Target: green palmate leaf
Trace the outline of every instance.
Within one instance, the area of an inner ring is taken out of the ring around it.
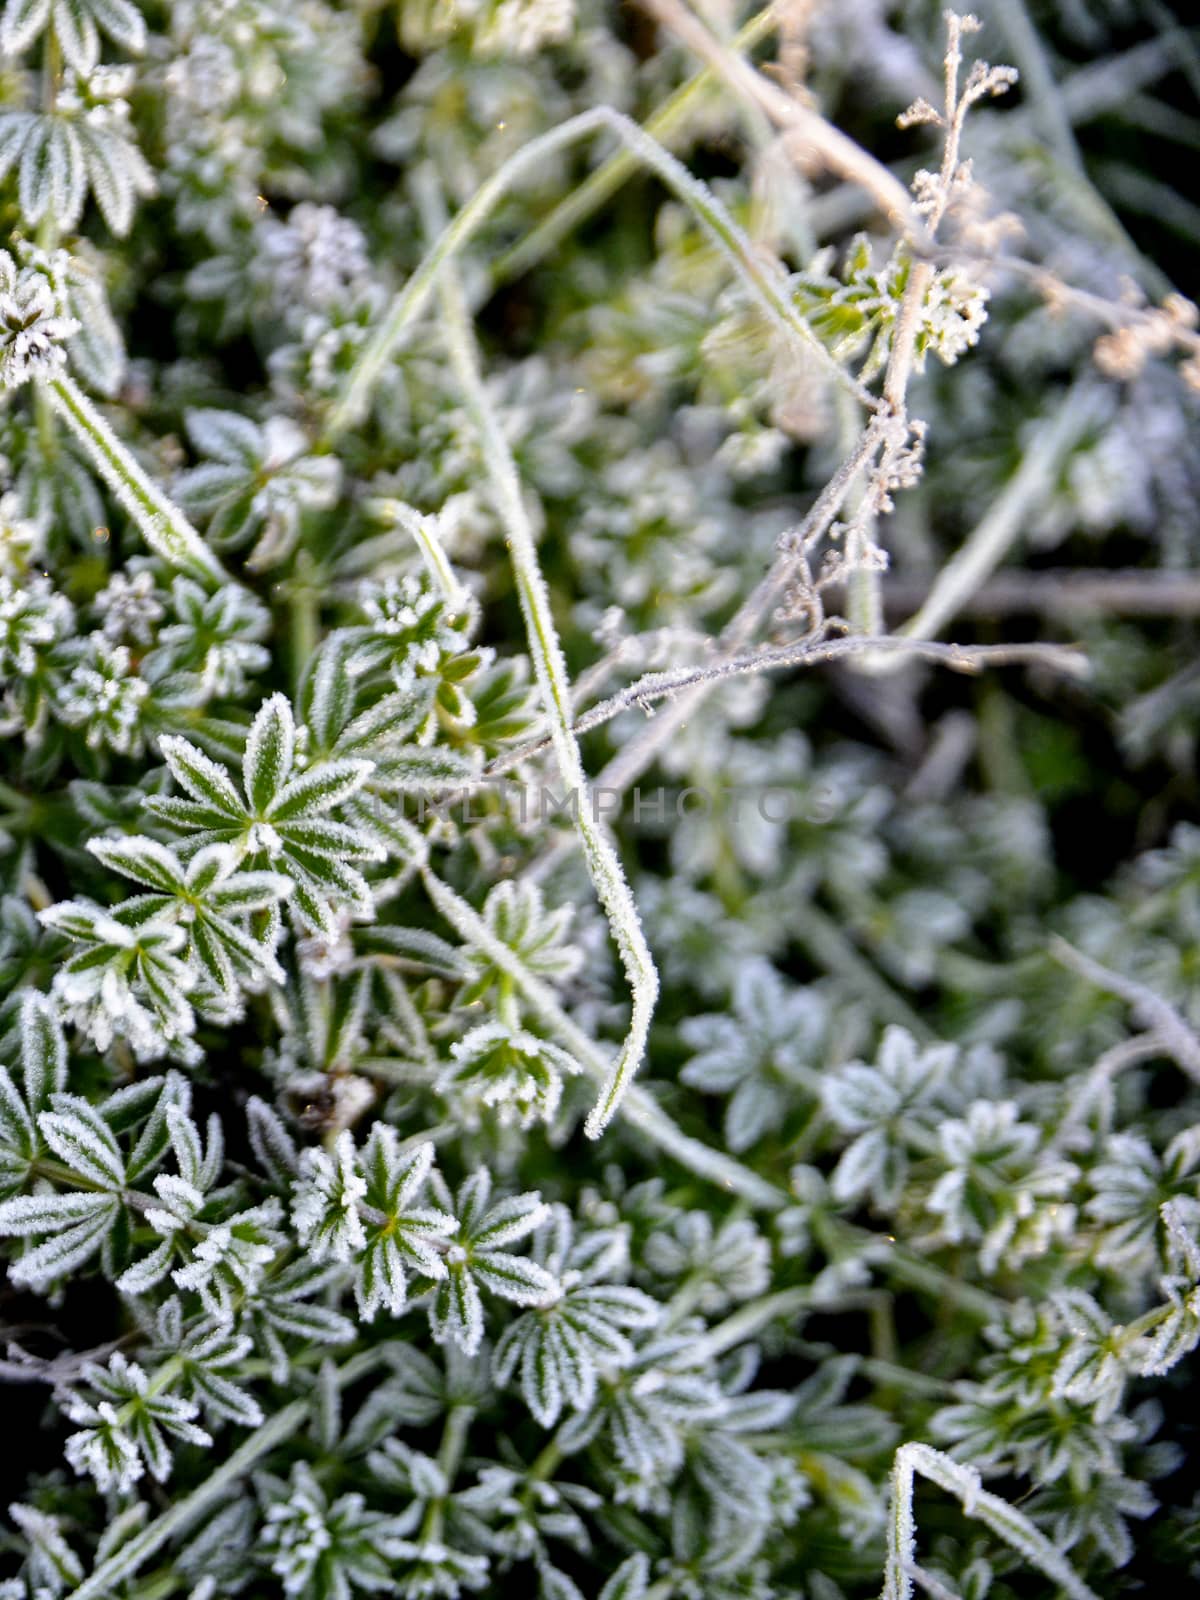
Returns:
[[[84,77],[95,68],[99,57],[100,31],[124,49],[137,53],[144,47],[145,25],[140,11],[128,0],[8,0],[0,25],[0,49],[12,56],[23,54],[50,23],[68,65]]]
[[[179,1156],[179,1145],[172,1129],[177,1119],[185,1117],[190,1097],[185,1083],[177,1073],[169,1073],[165,1077],[144,1080],[117,1091],[108,1098],[100,1109],[102,1117],[118,1138],[129,1134],[131,1147],[126,1160],[125,1179],[128,1184],[135,1184],[158,1165],[170,1145]]]
[[[118,840],[91,840],[87,846],[106,866],[149,887],[170,895],[182,889],[185,883],[184,869],[172,852],[156,841],[145,837],[134,837]]]
[[[19,206],[26,223],[32,227],[48,215],[63,227],[73,227],[78,221],[90,189],[110,230],[119,237],[130,230],[138,197],[153,193],[155,185],[149,166],[118,120],[89,117],[81,106],[77,113],[46,113],[5,108],[0,114],[0,171],[17,170]],[[82,49],[82,39],[75,38],[75,46]]]
[[[174,1049],[186,1057],[191,1053],[190,1037],[195,1023],[187,997],[196,976],[179,956],[186,936],[170,917],[134,899],[112,914],[87,901],[63,902],[41,913],[41,922],[82,946],[55,975],[54,991],[79,1013],[95,1041],[104,1049],[118,1036],[125,1037],[140,1056],[147,1059]]]
[[[548,1208],[537,1193],[517,1194],[490,1205],[492,1179],[486,1169],[480,1169],[462,1185],[452,1206],[458,1224],[445,1253],[446,1273],[437,1285],[429,1311],[432,1334],[440,1342],[452,1342],[468,1355],[476,1353],[485,1334],[481,1288],[523,1306],[551,1301],[560,1289],[555,1275],[529,1257],[513,1255],[505,1248],[529,1236],[548,1216]]]
[[[352,718],[338,724],[337,749],[348,756],[360,751],[363,755],[372,755],[377,748],[408,739],[424,720],[428,710],[421,696],[403,691],[386,694],[374,704]],[[354,683],[348,672],[342,672],[342,682]]]
[[[436,1282],[447,1274],[439,1243],[454,1233],[455,1218],[435,1208],[413,1206],[412,1202],[424,1185],[433,1160],[433,1146],[423,1144],[401,1156],[393,1130],[377,1124],[363,1154],[363,1168],[368,1182],[364,1200],[372,1213],[366,1225],[366,1251],[360,1263],[355,1292],[362,1316],[370,1321],[380,1307],[396,1315],[403,1309],[407,1295],[406,1271]]]
[[[422,1143],[403,1151],[393,1129],[377,1124],[360,1155],[346,1131],[339,1136],[333,1158],[324,1152],[306,1151],[294,1190],[293,1219],[314,1260],[354,1261],[356,1267],[355,1290],[361,1316],[369,1322],[381,1308],[397,1315],[405,1306],[410,1272],[431,1281],[447,1275],[440,1242],[456,1232],[457,1220],[446,1212],[413,1204],[429,1176],[433,1159],[433,1145]]]
[[[484,1107],[495,1109],[501,1122],[518,1120],[527,1128],[536,1120],[552,1122],[561,1101],[564,1077],[581,1073],[581,1065],[563,1048],[500,1022],[491,1022],[472,1030],[450,1049],[454,1061],[437,1079],[438,1090],[452,1100],[476,1096]]]
[[[284,1186],[291,1182],[298,1168],[299,1158],[294,1142],[278,1115],[263,1101],[256,1096],[247,1101],[247,1115],[251,1142],[258,1162],[276,1185]]]
[[[86,74],[95,66],[99,55],[99,37],[89,0],[54,0],[53,21],[55,33],[68,63],[78,72]]]
[[[360,692],[361,679],[352,672],[356,648],[354,630],[339,630],[325,642],[305,677],[298,705],[315,748],[333,766],[364,760],[373,763],[369,797],[364,796],[353,809],[357,825],[378,836],[382,844],[412,853],[411,836],[405,836],[403,815],[387,807],[378,797],[412,793],[435,794],[462,786],[477,776],[480,762],[474,753],[424,741],[430,732],[430,696],[420,683],[387,693],[357,710],[364,691]]]
[[[136,53],[143,48],[145,41],[145,24],[141,12],[132,0],[82,0],[102,32],[124,49]]]
[[[360,761],[331,761],[291,779],[275,798],[270,808],[271,820],[276,823],[307,819],[339,806],[360,788],[373,769],[372,763]]]
[[[81,1193],[42,1193],[16,1197],[0,1205],[0,1229],[8,1236],[23,1237],[38,1234],[58,1234],[100,1214],[108,1218],[113,1214],[112,1197],[102,1193],[85,1192]]]
[[[656,1302],[640,1291],[624,1285],[585,1284],[568,1288],[545,1309],[523,1315],[510,1325],[496,1346],[494,1370],[498,1382],[507,1384],[519,1370],[522,1395],[535,1418],[546,1428],[553,1428],[565,1406],[584,1413],[592,1406],[600,1377],[631,1365],[635,1350],[625,1330],[651,1328],[659,1321],[660,1310]]]
[[[19,197],[22,214],[28,223],[36,225],[48,212],[56,217],[71,220],[77,218],[82,209],[85,179],[84,149],[79,137],[72,125],[50,118],[41,118],[32,125],[23,145],[19,170]]]
[[[182,473],[175,488],[184,505],[197,516],[209,518],[209,537],[218,548],[234,548],[258,537],[247,563],[253,568],[276,566],[288,557],[297,541],[305,512],[327,509],[335,502],[341,473],[336,458],[309,454],[309,440],[302,429],[284,416],[271,416],[261,427],[250,419],[228,411],[200,410],[187,413],[187,426],[193,445],[210,459]]]
[[[66,1087],[68,1062],[65,1036],[56,1011],[48,998],[33,991],[26,991],[22,997],[20,1015],[21,1067],[28,1105],[35,1109],[44,1105],[51,1093],[61,1093]]]
[[[0,1183],[6,1192],[22,1186],[41,1144],[35,1121],[37,1102],[32,1109],[6,1069],[0,1067]]]
[[[154,815],[191,836],[184,847],[193,852],[224,841],[231,845],[237,858],[259,857],[281,878],[291,882],[290,896],[304,926],[327,935],[336,932],[336,907],[343,906],[368,920],[374,905],[365,879],[347,861],[382,859],[386,851],[374,834],[330,818],[325,813],[336,810],[361,789],[373,770],[369,761],[325,762],[293,776],[295,760],[295,727],[291,707],[279,694],[261,706],[248,735],[243,766],[244,798],[238,794],[228,773],[180,737],[161,741],[172,773],[192,798],[151,797],[147,804]]]
[[[198,1403],[206,1419],[212,1423],[229,1422],[242,1426],[257,1427],[263,1422],[263,1413],[258,1401],[228,1375],[239,1371],[252,1347],[248,1337],[232,1335],[222,1329],[202,1330],[187,1341],[179,1353],[190,1398]]]
[[[231,845],[211,845],[197,851],[186,867],[165,846],[141,836],[117,841],[90,841],[89,847],[108,867],[162,892],[122,903],[116,915],[129,919],[174,920],[186,934],[185,959],[200,973],[201,986],[234,1001],[242,983],[254,983],[265,977],[281,983],[284,979],[270,939],[255,938],[234,919],[272,911],[292,892],[290,880],[278,873],[239,870],[239,852]]]
[[[0,1067],[0,1186],[7,1193],[24,1185],[35,1157],[46,1147],[36,1122],[39,1114],[50,1107],[50,1097],[67,1089],[67,1045],[52,1002],[32,989],[22,994],[18,1017],[21,1046],[21,1082],[15,1083],[6,1067]]]
[[[382,754],[376,765],[377,786],[385,793],[440,794],[469,785],[478,775],[478,762],[470,753],[437,746],[431,747],[405,746]]]
[[[293,1355],[305,1346],[346,1346],[355,1340],[355,1324],[350,1318],[324,1304],[313,1302],[328,1289],[338,1269],[302,1259],[267,1278],[246,1298],[243,1314],[245,1328],[270,1362],[272,1378],[283,1383],[291,1372]]]
[[[347,667],[349,651],[345,631],[337,631],[325,640],[306,667],[296,708],[317,748],[324,755],[330,754],[353,714],[358,688]]]

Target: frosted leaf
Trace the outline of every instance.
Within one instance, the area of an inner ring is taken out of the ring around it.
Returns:
[[[33,578],[26,587],[0,574],[0,674],[7,676],[34,676],[42,653],[70,631],[73,619],[73,610],[66,598],[55,593],[45,578]]]
[[[185,940],[184,930],[168,919],[154,916],[141,921],[134,915],[124,920],[87,901],[63,901],[40,913],[41,921],[82,947],[55,974],[53,989],[68,1019],[85,1029],[99,1049],[107,1050],[116,1038],[126,1038],[139,1058],[150,1059],[172,1051],[189,1056],[195,1021],[188,995],[196,977],[179,955]]]
[[[125,645],[111,645],[101,634],[92,634],[86,662],[74,668],[63,690],[60,703],[60,713],[65,722],[80,729],[90,749],[108,748],[120,754],[140,754],[145,742],[144,719],[149,708],[150,686],[134,671],[131,653]]]
[[[172,1393],[164,1386],[152,1387],[149,1373],[117,1352],[105,1367],[89,1364],[82,1371],[87,1388],[73,1390],[61,1403],[67,1418],[83,1427],[66,1441],[66,1458],[78,1473],[90,1473],[99,1489],[128,1489],[147,1469],[161,1483],[170,1475],[172,1457],[168,1439],[205,1446],[212,1442],[208,1433],[193,1421],[199,1409],[195,1403]]]
[[[123,49],[136,53],[144,47],[146,32],[141,12],[130,0],[8,0],[0,26],[0,50],[11,57],[23,54],[50,24],[70,66],[84,75],[96,67],[99,55],[99,35],[101,31]]]
[[[535,1192],[512,1196],[491,1204],[491,1176],[482,1168],[462,1185],[453,1204],[458,1224],[444,1251],[445,1276],[438,1282],[429,1309],[431,1331],[438,1342],[452,1341],[467,1355],[475,1355],[483,1339],[484,1321],[481,1288],[519,1305],[551,1304],[560,1291],[556,1276],[530,1257],[515,1255],[508,1247],[527,1237],[546,1219],[549,1209]]]
[[[20,266],[9,252],[0,250],[0,384],[7,388],[17,388],[34,378],[47,379],[65,366],[66,356],[63,343],[78,330],[79,324],[67,314],[62,292],[56,289],[48,275],[32,266]],[[0,153],[0,170],[5,164]]]
[[[328,509],[337,499],[341,472],[337,458],[310,454],[308,437],[287,417],[273,416],[260,425],[247,417],[228,411],[201,410],[188,413],[188,430],[195,446],[211,459],[183,472],[175,481],[175,492],[185,508],[201,519],[209,519],[209,538],[218,549],[235,548],[256,540],[247,564],[254,570],[278,565],[289,556],[299,535],[302,516],[306,511]]]
[[[552,1122],[562,1098],[563,1078],[583,1070],[571,1055],[559,1046],[499,1021],[480,1025],[450,1047],[453,1062],[443,1069],[436,1081],[437,1089],[455,1104],[475,1100],[495,1113],[501,1125],[515,1121],[525,1129],[537,1121]]]
[[[752,1299],[765,1292],[770,1280],[770,1250],[768,1242],[749,1219],[732,1219],[716,1227],[707,1212],[689,1211],[677,1216],[670,1227],[656,1231],[647,1242],[644,1254],[646,1265],[663,1278],[688,1284],[698,1306],[708,1315],[718,1314],[732,1303]]]
[[[300,1174],[292,1204],[292,1219],[300,1238],[316,1262],[329,1258],[343,1263],[365,1248],[366,1238],[357,1204],[367,1192],[366,1181],[357,1170],[353,1136],[345,1129],[339,1134],[332,1154],[312,1149],[306,1150],[301,1157]]]
[[[687,1018],[680,1025],[680,1037],[696,1053],[684,1064],[679,1077],[690,1086],[707,1093],[731,1095],[725,1114],[726,1139],[735,1152],[747,1149],[793,1105],[819,1091],[819,1066],[825,1047],[829,1016],[826,998],[816,989],[791,989],[766,961],[743,961],[735,980],[732,1015],[710,1014]]]
[[[155,637],[156,625],[165,615],[152,573],[142,570],[130,577],[120,572],[114,573],[105,587],[95,598],[94,604],[101,619],[101,628],[106,637],[115,642],[126,639],[144,647]]]
[[[253,268],[266,282],[278,307],[293,319],[308,308],[325,309],[353,296],[371,277],[366,238],[355,223],[339,215],[333,207],[302,202],[291,209],[286,222],[265,218],[259,232],[259,253]]]
[[[28,1567],[33,1585],[43,1585],[42,1592],[56,1597],[65,1587],[77,1585],[84,1580],[83,1564],[64,1536],[57,1517],[39,1509],[18,1502],[9,1506],[9,1514],[30,1548]]]
[[[272,1572],[282,1581],[283,1594],[293,1596],[309,1595],[317,1582],[331,1595],[348,1596],[356,1590],[379,1592],[389,1588],[395,1565],[405,1557],[410,1548],[402,1537],[402,1521],[368,1509],[361,1494],[351,1493],[330,1501],[305,1462],[294,1464],[288,1484],[262,1481],[260,1491],[266,1503],[261,1543]]]
[[[375,835],[328,816],[360,790],[372,773],[374,764],[363,760],[323,762],[298,773],[294,714],[284,696],[274,695],[265,702],[251,724],[243,760],[243,793],[239,793],[227,769],[179,736],[161,737],[159,745],[173,775],[190,798],[150,796],[146,808],[190,838],[185,846],[191,853],[211,844],[229,843],[245,856],[261,858],[271,877],[285,878],[291,883],[290,899],[307,931],[335,937],[339,906],[348,907],[364,921],[374,916],[374,900],[364,876],[349,862],[381,860],[386,852]]]
[[[561,1293],[545,1308],[523,1315],[503,1333],[493,1358],[496,1382],[507,1385],[518,1372],[521,1392],[530,1411],[543,1427],[553,1428],[565,1405],[583,1413],[591,1407],[601,1375],[617,1372],[632,1363],[635,1351],[627,1330],[652,1328],[658,1320],[661,1309],[648,1295],[625,1285],[572,1283],[568,1275]]]
[[[942,1045],[921,1049],[907,1030],[893,1025],[885,1031],[874,1066],[852,1061],[826,1076],[822,1092],[826,1113],[841,1131],[857,1135],[843,1153],[831,1181],[832,1194],[840,1201],[854,1201],[868,1195],[882,1210],[896,1206],[909,1176],[909,1142],[920,1148],[923,1136],[930,1134],[943,1115],[938,1095],[958,1060],[957,1047]]]

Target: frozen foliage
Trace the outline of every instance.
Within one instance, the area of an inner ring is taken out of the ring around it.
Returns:
[[[61,291],[57,292],[52,276],[31,265],[18,265],[7,250],[0,253],[0,362],[0,382],[8,389],[20,387],[35,378],[46,378],[65,365],[66,356],[62,343],[79,329],[79,324],[67,314]]]
[[[546,1600],[940,1600],[1187,1592],[1200,1573],[1185,1464],[1200,1313],[1200,839],[1196,826],[1199,315],[1174,287],[1197,222],[1164,175],[1194,136],[1194,42],[1152,8],[998,5],[977,19],[871,0],[752,9],[672,0],[404,0],[2,0],[0,38],[0,1223],[11,1431],[0,1600],[533,1596]]]

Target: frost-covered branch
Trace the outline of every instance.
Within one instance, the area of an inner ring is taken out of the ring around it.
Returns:
[[[449,268],[442,279],[442,304],[448,347],[471,413],[477,424],[495,498],[506,529],[529,646],[551,730],[551,739],[561,777],[577,803],[572,807],[589,872],[608,920],[630,987],[632,1007],[628,1033],[586,1124],[589,1137],[597,1138],[618,1108],[643,1057],[658,990],[658,976],[622,866],[610,837],[593,815],[586,776],[573,730],[570,687],[565,660],[552,617],[549,594],[537,560],[536,542],[509,447],[497,423],[481,379],[465,304],[455,276]]]
[[[1075,646],[1046,644],[987,646],[944,645],[905,636],[885,635],[873,638],[854,635],[840,638],[806,638],[793,645],[763,646],[744,654],[707,664],[649,673],[574,719],[573,733],[584,734],[635,708],[648,712],[655,701],[670,700],[693,689],[715,686],[724,680],[778,670],[832,663],[873,653],[917,659],[958,672],[977,673],[987,669],[1015,665],[1037,665],[1078,679],[1088,674],[1087,657]],[[550,736],[524,745],[491,763],[486,776],[494,776],[551,747]]]
[[[1146,985],[1113,971],[1057,936],[1050,944],[1050,952],[1056,960],[1098,988],[1125,1001],[1143,1026],[1153,1031],[1167,1054],[1196,1082],[1200,1082],[1200,1038],[1171,1004]]]
[[[77,384],[66,373],[50,379],[47,386],[56,413],[62,417],[94,463],[100,475],[141,532],[149,548],[177,570],[212,586],[228,581],[228,576],[208,545],[184,515],[150,479]]]
[[[897,1450],[892,1474],[886,1576],[880,1600],[912,1600],[912,1570],[916,1552],[916,1527],[913,1510],[914,1477],[919,1473],[959,1500],[967,1517],[980,1521],[1073,1600],[1096,1600],[1095,1594],[1080,1578],[1055,1545],[1041,1533],[1030,1519],[999,1497],[982,1488],[977,1471],[922,1443],[907,1443]]]

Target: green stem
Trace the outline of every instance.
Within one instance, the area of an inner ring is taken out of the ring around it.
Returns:
[[[894,1362],[875,1357],[864,1357],[860,1360],[858,1369],[863,1375],[888,1388],[902,1390],[931,1399],[943,1401],[955,1395],[956,1391],[954,1383],[947,1379],[939,1378],[909,1368]]]
[[[128,1600],[164,1600],[186,1585],[186,1577],[171,1568],[150,1575],[129,1592]]]
[[[34,407],[38,440],[44,458],[51,462],[56,459],[58,451],[53,404],[42,387],[39,385],[34,388]]]
[[[686,1319],[696,1307],[701,1297],[707,1279],[704,1273],[698,1270],[688,1275],[670,1299],[659,1327],[661,1331],[668,1332]]]
[[[498,286],[512,281],[532,269],[612,197],[638,170],[638,158],[624,147],[591,173],[587,179],[555,206],[549,215],[527,236],[503,254],[492,268],[492,279]],[[689,113],[721,82],[713,68],[704,68],[679,87],[645,123],[644,134],[664,146],[683,126]],[[748,21],[731,42],[731,48],[741,52],[751,50],[777,26],[776,8],[769,5]]]
[[[467,1435],[475,1413],[474,1408],[465,1404],[452,1406],[447,1415],[436,1462],[443,1475],[446,1487],[445,1496],[432,1500],[427,1508],[420,1533],[420,1543],[437,1542],[441,1536],[446,1499],[450,1493],[464,1453]]]
[[[42,110],[45,115],[52,116],[56,109],[63,68],[61,48],[53,21],[47,27],[44,37],[41,92]],[[53,205],[47,207],[38,225],[37,244],[40,249],[48,253],[54,249],[58,240],[58,222]]]
[[[380,326],[359,357],[328,419],[320,445],[327,450],[366,414],[374,387],[404,336],[427,305],[445,267],[477,233],[514,184],[530,168],[561,149],[598,132],[612,133],[627,147],[634,161],[652,171],[690,210],[728,258],[747,289],[773,325],[804,350],[806,359],[815,359],[833,380],[854,394],[866,407],[875,408],[875,398],[837,363],[793,305],[778,265],[768,262],[709,189],[634,122],[603,105],[572,118],[531,141],[491,176],[448,224],[395,299]]]
[[[172,566],[212,588],[231,580],[201,536],[184,515],[151,480],[73,379],[64,373],[47,381],[45,390],[56,413],[63,418],[85,448],[103,480],[139,528],[149,548]]]
[[[452,1486],[464,1453],[467,1435],[474,1416],[474,1408],[466,1404],[459,1404],[452,1407],[448,1414],[436,1462],[446,1478],[448,1487]]]
[[[779,1291],[744,1305],[726,1319],[709,1330],[697,1343],[705,1358],[714,1359],[752,1337],[771,1322],[811,1308],[813,1304],[812,1289],[806,1286]]]
[[[564,1458],[564,1454],[559,1443],[559,1437],[557,1433],[543,1448],[530,1466],[525,1478],[527,1490],[537,1483],[549,1480],[554,1474]]]
[[[645,1053],[650,1023],[658,994],[658,974],[617,852],[602,822],[590,790],[573,727],[571,692],[566,663],[553,620],[549,593],[538,562],[534,530],[525,505],[514,460],[483,383],[468,315],[455,270],[447,265],[441,285],[441,303],[449,352],[469,411],[478,430],[496,504],[504,524],[529,647],[549,724],[557,765],[573,806],[574,820],[591,880],[605,913],[624,968],[631,996],[629,1029],[618,1056],[603,1078],[598,1099],[587,1119],[584,1129],[590,1138],[598,1138],[618,1108]]]
[[[292,673],[295,692],[298,696],[302,681],[319,642],[319,593],[313,582],[313,569],[311,559],[305,551],[300,551],[296,558],[292,578],[287,585],[289,624],[289,637],[292,660]]]
[[[516,1031],[519,1026],[519,1014],[513,979],[507,974],[501,974],[497,986],[497,1007],[500,1018],[511,1030]]]
[[[984,1324],[1003,1320],[1010,1308],[1009,1303],[1000,1297],[966,1283],[901,1246],[894,1244],[882,1266],[889,1276],[911,1288],[927,1293],[941,1304],[951,1302]]]

